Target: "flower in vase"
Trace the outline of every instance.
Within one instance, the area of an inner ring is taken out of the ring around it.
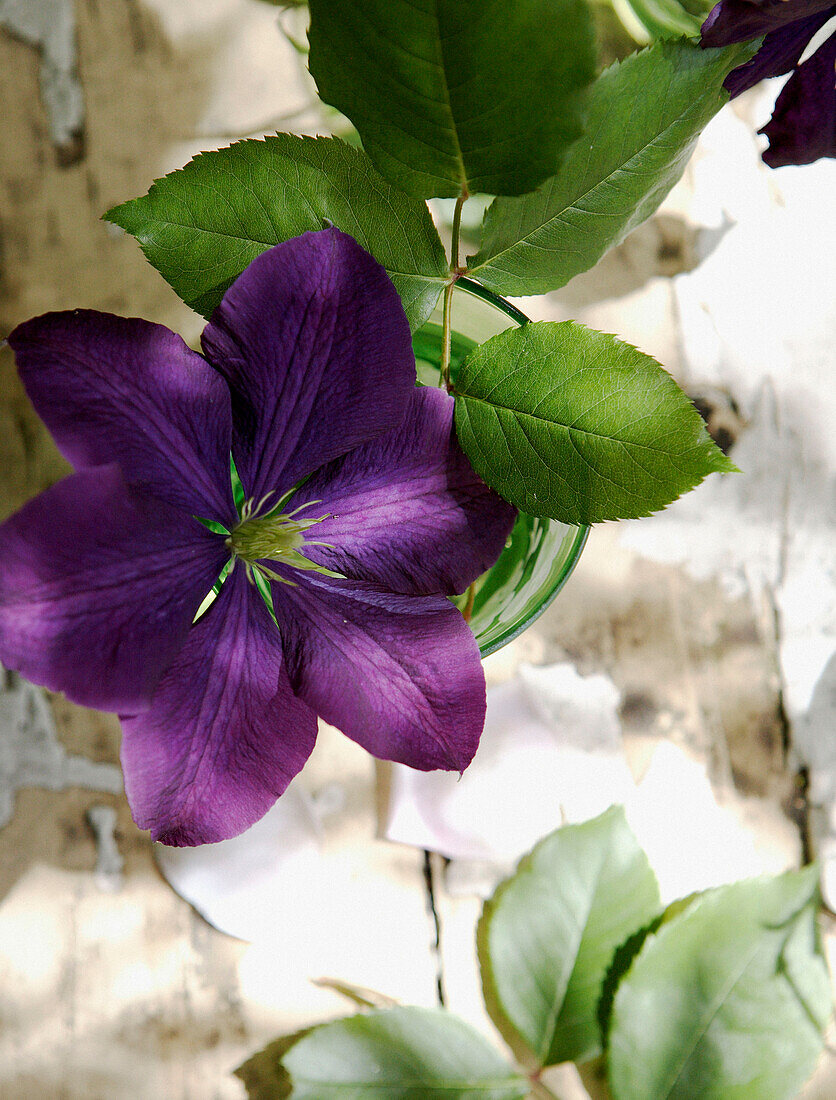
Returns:
[[[263,815],[303,765],[314,745],[317,713],[375,755],[421,768],[462,770],[473,757],[484,721],[485,685],[476,640],[448,595],[461,592],[498,557],[514,520],[514,510],[479,480],[454,438],[452,398],[440,390],[417,388],[409,329],[398,295],[382,268],[351,238],[331,228],[280,244],[259,256],[232,285],[202,334],[202,356],[161,325],[89,311],[50,313],[19,326],[8,338],[30,399],[76,472],[38,497],[0,526],[0,661],[78,703],[120,713],[126,790],[136,822],[166,844],[195,844],[233,837]]]
[[[793,164],[807,164],[823,157],[836,157],[836,31],[830,35],[807,60],[799,64],[801,57],[813,38],[836,12],[834,0],[722,0],[712,10],[702,27],[702,46],[719,47],[765,35],[762,46],[750,61],[731,72],[724,83],[733,98],[765,78],[793,73],[778,95],[771,119],[761,130],[770,140],[762,159],[772,167]]]

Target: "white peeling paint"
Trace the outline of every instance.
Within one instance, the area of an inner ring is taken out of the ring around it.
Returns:
[[[51,140],[60,149],[71,149],[78,143],[83,132],[85,114],[82,88],[78,76],[75,12],[73,0],[0,0],[0,25],[25,43],[39,50],[41,57],[41,93],[48,118]]]
[[[90,808],[87,813],[87,818],[96,838],[97,860],[94,872],[94,878],[98,887],[105,892],[115,892],[122,888],[124,861],[118,849],[115,836],[115,830],[117,823],[117,814],[113,807],[105,805],[97,805]]]
[[[718,576],[731,595],[767,593],[776,608],[777,644],[785,706],[793,727],[793,745],[799,763],[810,767],[816,847],[825,862],[825,880],[829,903],[836,906],[836,708],[831,683],[836,641],[836,391],[833,381],[836,361],[836,164],[829,158],[808,166],[770,170],[761,163],[755,128],[764,122],[776,89],[774,81],[737,106],[748,120],[723,111],[705,131],[693,169],[692,215],[717,225],[723,217],[735,223],[700,267],[674,280],[685,384],[697,391],[705,384],[725,388],[736,399],[746,426],[732,455],[743,474],[710,477],[703,485],[651,519],[622,525],[623,543],[647,558],[682,565],[695,577]]]
[[[122,792],[122,773],[116,765],[94,762],[84,757],[67,753],[58,740],[51,712],[43,691],[0,667],[0,829],[13,817],[16,791],[29,787],[39,787],[55,791],[75,787],[115,794]]]

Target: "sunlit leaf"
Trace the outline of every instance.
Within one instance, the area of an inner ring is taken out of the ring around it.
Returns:
[[[705,894],[648,939],[616,992],[609,1038],[609,1072],[614,1095],[621,1100],[791,1100],[812,1070],[823,1043],[823,1032],[831,1012],[830,985],[816,926],[819,899],[816,867],[778,877],[740,882]]]
[[[481,250],[469,260],[468,273],[499,294],[524,295],[543,293],[563,286],[574,276],[592,267],[602,255],[653,213],[682,174],[701,130],[729,97],[721,86],[728,71],[748,58],[755,48],[751,43],[710,51],[685,42],[661,42],[614,65],[600,76],[592,88],[586,134],[571,147],[559,171],[535,193],[517,198],[498,198],[487,211]]]
[[[648,937],[658,931],[662,924],[673,919],[686,909],[700,895],[695,893],[672,903],[659,915],[628,938],[615,952],[602,984],[597,1010],[599,1028],[605,1050],[607,1045],[614,999],[616,991],[622,979],[628,972]]]
[[[137,238],[146,256],[186,303],[208,318],[231,283],[257,255],[276,244],[331,223],[353,237],[387,269],[400,294],[412,327],[418,328],[430,314],[440,294],[447,268],[444,251],[425,204],[396,190],[380,176],[364,152],[333,138],[310,139],[283,133],[263,140],[246,140],[220,150],[201,154],[184,167],[155,182],[147,195],[115,207],[104,216]]]
[[[601,985],[617,946],[654,916],[659,908],[658,886],[645,856],[626,823],[622,809],[618,807],[587,823],[562,827],[537,845],[486,905],[476,934],[486,1004],[492,1018],[510,1046],[526,1060],[542,1066],[591,1057],[601,1048],[596,1012]]]
[[[457,435],[475,470],[486,482],[523,511],[576,524],[644,516],[663,507],[700,482],[710,472],[736,469],[711,439],[696,409],[668,374],[650,357],[611,336],[572,323],[537,322],[501,333],[472,351],[462,366],[455,384]]]
[[[446,1011],[410,1007],[382,1010],[339,1020],[314,1028],[287,1053],[283,1063],[292,1080],[292,1100],[411,1100],[520,1100],[528,1094],[528,1081],[518,1073],[469,1025]]]

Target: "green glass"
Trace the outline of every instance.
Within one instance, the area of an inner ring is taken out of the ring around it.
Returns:
[[[504,550],[493,567],[477,580],[470,624],[484,656],[496,651],[516,637],[545,611],[568,579],[580,556],[590,528],[571,526],[557,521],[520,513]],[[457,281],[452,303],[451,378],[454,383],[460,365],[473,348],[506,329],[527,324],[528,318],[511,304],[467,278]],[[442,340],[442,312],[440,303],[429,320],[413,337],[419,383],[438,386]],[[455,600],[461,608],[466,604],[466,595]]]

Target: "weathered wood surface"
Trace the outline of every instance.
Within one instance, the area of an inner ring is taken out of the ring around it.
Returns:
[[[160,877],[148,838],[134,827],[122,796],[108,788],[113,771],[85,773],[97,789],[61,785],[51,761],[80,757],[101,766],[118,764],[118,723],[51,697],[57,739],[40,762],[52,778],[30,786],[33,773],[8,762],[5,773],[25,776],[0,840],[0,1095],[11,1100],[161,1100],[241,1097],[230,1069],[277,1033],[347,1010],[338,995],[310,984],[323,973],[411,1001],[434,1003],[438,963],[422,853],[376,840],[376,770],[361,752],[327,731],[304,778],[305,790],[331,806],[324,818],[322,848],[344,875],[327,918],[300,910],[298,926],[275,943],[250,947],[211,928]],[[295,57],[272,33],[275,11],[252,0],[76,0],[78,67],[85,108],[84,140],[71,156],[56,147],[41,91],[40,60],[34,47],[0,30],[0,195],[0,336],[24,318],[46,310],[83,306],[148,317],[194,338],[201,325],[146,263],[135,244],[98,220],[108,206],[145,191],[153,178],[183,162],[194,150],[224,141],[305,107]],[[510,676],[519,661],[571,660],[581,673],[606,672],[618,686],[628,759],[638,775],[658,740],[670,737],[706,764],[719,792],[743,792],[757,828],[792,861],[800,855],[795,767],[787,757],[787,723],[781,707],[773,607],[743,595],[732,599],[715,580],[694,580],[678,566],[653,564],[624,548],[611,528],[596,533],[569,587],[536,628],[489,664],[492,678]],[[692,235],[675,211],[632,240],[596,279],[575,283],[553,308],[575,313],[595,307],[598,297],[645,290],[607,306],[613,330],[642,329],[644,346],[675,368],[679,351],[676,311],[668,282],[647,278],[694,266]],[[0,519],[67,471],[28,405],[7,350],[0,352]],[[472,938],[480,900],[447,886],[443,861],[433,858],[434,903],[441,930],[442,983],[451,1007],[487,1025],[478,994]],[[107,830],[98,844],[88,814],[101,805],[116,811],[115,843],[125,865],[107,863]],[[831,1078],[808,1093],[823,1100],[834,1093]],[[312,928],[333,930],[327,942],[310,934]],[[365,924],[367,936],[342,931]]]

